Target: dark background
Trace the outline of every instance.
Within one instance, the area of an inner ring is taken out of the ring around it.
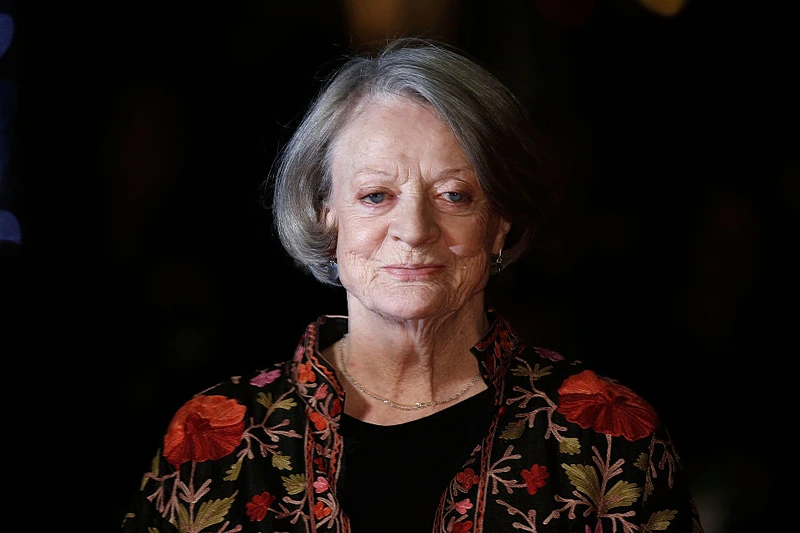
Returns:
[[[0,77],[18,87],[19,100],[2,132],[12,147],[0,190],[1,207],[19,220],[22,241],[2,243],[0,279],[6,418],[6,484],[12,495],[8,514],[27,531],[73,526],[80,531],[115,531],[173,413],[190,395],[231,375],[248,371],[289,355],[307,323],[322,313],[344,313],[344,295],[297,271],[280,249],[260,200],[262,179],[325,76],[345,54],[387,36],[405,34],[439,38],[456,45],[490,69],[516,93],[551,141],[564,169],[565,198],[530,256],[495,279],[498,302],[533,342],[583,360],[637,390],[653,403],[671,429],[691,478],[707,533],[784,530],[794,522],[786,471],[793,461],[797,348],[790,342],[797,327],[794,256],[800,206],[795,21],[778,3],[689,1],[671,17],[648,7],[682,2],[556,0],[480,1],[247,1],[210,3],[178,0],[95,1],[48,4],[4,1],[0,8],[14,17],[14,40],[0,60]]]

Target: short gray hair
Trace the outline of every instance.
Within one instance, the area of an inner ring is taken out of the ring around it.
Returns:
[[[276,158],[271,173],[273,222],[281,243],[298,265],[325,284],[339,285],[333,264],[337,240],[336,228],[327,227],[323,215],[332,187],[330,149],[359,104],[391,95],[404,96],[428,105],[450,127],[472,165],[480,185],[495,210],[513,224],[502,255],[504,268],[516,260],[529,246],[530,239],[554,198],[548,153],[528,118],[527,111],[506,86],[479,64],[446,44],[420,38],[400,38],[392,41],[372,55],[352,56],[328,78],[292,136]]]

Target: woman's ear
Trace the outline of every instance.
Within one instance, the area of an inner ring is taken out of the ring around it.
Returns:
[[[503,217],[499,217],[499,222],[494,240],[492,244],[492,254],[499,254],[503,248],[506,238],[512,226],[511,222]]]
[[[328,229],[332,229],[336,227],[336,217],[334,212],[327,203],[322,206],[320,215],[320,219]]]

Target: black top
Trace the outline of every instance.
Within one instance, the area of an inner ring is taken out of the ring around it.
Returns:
[[[428,533],[432,531],[435,513],[440,498],[486,432],[493,414],[492,387],[448,408],[421,419],[397,425],[384,426],[363,422],[344,413],[340,426],[344,444],[344,461],[339,483],[342,509],[350,519],[353,533],[382,532]]]

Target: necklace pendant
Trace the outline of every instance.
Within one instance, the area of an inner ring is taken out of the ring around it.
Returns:
[[[416,402],[415,405],[416,408],[419,409],[423,407],[423,404],[420,402]]]

